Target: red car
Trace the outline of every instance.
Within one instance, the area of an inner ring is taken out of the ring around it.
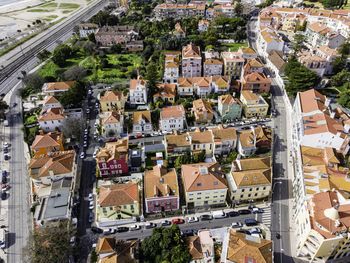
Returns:
[[[184,219],[178,218],[174,218],[176,219],[172,219],[172,224],[177,224],[175,225],[183,224],[185,222]]]

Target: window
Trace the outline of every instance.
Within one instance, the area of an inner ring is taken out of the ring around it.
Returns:
[[[245,195],[241,195],[240,198],[243,198],[244,196]]]
[[[244,190],[246,189],[242,189],[242,192],[246,191]]]
[[[125,205],[122,207],[125,209],[127,209],[127,206]]]
[[[197,183],[197,186],[202,186],[202,184],[201,183]],[[198,194],[200,194],[199,192]]]
[[[266,190],[266,187],[263,187],[263,190]]]
[[[249,191],[252,191],[254,189],[250,188]]]

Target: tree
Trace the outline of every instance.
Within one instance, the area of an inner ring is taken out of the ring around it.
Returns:
[[[51,55],[51,52],[45,49],[43,50],[42,51],[38,53],[37,57],[40,61],[44,61],[48,59]]]
[[[156,85],[158,78],[158,71],[156,63],[152,61],[152,62],[149,63],[146,68],[146,73],[147,85],[150,92],[149,91],[149,96],[152,97],[155,93],[156,89]]]
[[[88,35],[88,40],[94,43],[96,43],[96,40],[95,35],[96,34],[92,33]]]
[[[22,97],[24,97],[24,98],[34,93],[40,92],[42,87],[44,83],[44,80],[39,74],[35,73],[31,73],[33,74],[26,75],[23,79],[23,81],[25,85],[25,87],[21,92]]]
[[[243,8],[244,8],[242,3],[240,2],[236,2],[235,5],[234,10],[237,15],[240,16],[243,14]]]
[[[152,233],[150,237],[145,238],[141,245],[141,247],[145,263],[164,263],[168,262],[177,263],[186,263],[190,261],[191,257],[184,241],[181,236],[180,228],[176,225],[173,225],[169,228],[155,228]]]
[[[49,262],[68,262],[68,258],[72,251],[72,248],[69,242],[72,234],[66,223],[60,223],[59,226],[51,225],[44,227],[35,229],[33,234],[30,236],[30,240],[27,244],[26,251],[26,255],[30,262],[36,263]]]
[[[331,80],[331,84],[334,86],[341,86],[348,82],[350,82],[350,72],[345,69],[343,69],[343,70],[336,74],[337,75],[332,76]]]
[[[110,49],[111,51],[112,52],[118,54],[120,54],[121,53],[123,49],[121,44],[116,44],[112,45]]]
[[[55,48],[54,53],[53,51],[52,61],[59,66],[61,66],[61,67],[65,65],[67,59],[72,55],[72,51],[71,47],[65,44],[62,44]]]
[[[7,102],[1,99],[0,102],[0,119],[3,119],[5,116],[5,109],[6,111],[9,107],[7,103],[5,103]]]
[[[348,41],[344,43],[339,47],[338,53],[342,56],[347,57],[350,53],[350,42]]]
[[[64,80],[81,80],[87,75],[87,71],[83,68],[79,66],[75,65],[67,69],[62,75]]]
[[[60,102],[64,108],[74,108],[81,107],[82,100],[83,100],[86,94],[85,86],[83,82],[79,81],[77,81],[74,85],[60,96],[59,99]]]
[[[336,57],[334,61],[332,62],[333,70],[333,74],[337,74],[343,70],[346,66],[346,58],[343,56],[339,57]]]
[[[294,36],[294,40],[292,44],[292,48],[294,52],[294,55],[298,54],[302,49],[304,44],[305,39],[305,35],[304,35],[300,33],[296,33]]]
[[[342,91],[338,99],[338,103],[344,107],[350,109],[350,90],[347,90],[343,92]]]
[[[81,136],[82,132],[82,127],[84,127],[84,121],[83,119],[69,118],[65,118],[63,122],[62,129],[63,133],[66,138],[78,139],[79,140]]]
[[[93,42],[89,40],[90,41],[84,41],[81,47],[86,55],[93,55],[96,51],[96,44]]]

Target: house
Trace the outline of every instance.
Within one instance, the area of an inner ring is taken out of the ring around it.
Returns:
[[[119,111],[112,111],[108,112],[105,112],[101,114],[100,115],[100,122],[102,129],[102,133],[104,137],[119,137],[120,135],[123,131],[124,118],[123,114]]]
[[[79,34],[80,38],[87,38],[90,34],[94,34],[96,33],[98,29],[98,25],[93,23],[82,23],[80,24],[79,25]]]
[[[223,122],[229,122],[238,119],[240,119],[242,115],[242,103],[236,98],[232,98],[234,97],[230,94],[226,94],[228,95],[222,95],[218,97],[218,111],[220,115]]]
[[[39,117],[38,116],[38,121],[40,128],[46,132],[53,132],[57,130],[61,130],[64,121],[66,117],[63,108],[50,108],[46,110],[42,110]]]
[[[199,163],[197,164],[188,164],[182,165],[181,169],[181,173],[183,184],[187,208],[190,209],[206,206],[221,206],[225,205],[226,201],[227,189],[228,191],[227,183],[225,175],[221,169],[221,166],[217,163]]]
[[[183,130],[185,126],[184,127],[186,120],[185,110],[183,106],[184,105],[175,105],[177,106],[172,106],[166,107],[161,109],[160,114],[159,127],[161,131],[167,131],[169,132],[175,130]]]
[[[147,90],[146,83],[148,83],[139,76],[137,79],[132,79],[130,80],[129,93],[129,102],[131,106],[134,106],[147,104]]]
[[[223,128],[223,127],[224,126],[220,125],[218,127],[214,128],[211,129],[212,135],[213,135],[214,145],[214,154],[217,155],[227,155],[235,149],[237,144],[237,132],[235,128],[231,127],[227,128]]]
[[[46,96],[45,96],[42,107],[42,110],[47,110],[53,108],[63,108],[62,104],[53,96],[48,96],[50,95]]]
[[[193,132],[189,132],[188,134],[190,139],[191,145],[191,151],[192,155],[195,154],[200,154],[201,152],[205,152],[206,157],[212,157],[214,152],[214,142],[212,133],[210,130],[202,131],[202,132],[198,129],[197,129]]]
[[[208,30],[209,26],[209,21],[205,19],[202,19],[198,21],[198,31],[200,32],[204,32]]]
[[[230,76],[234,79],[236,79],[240,78],[245,60],[240,52],[221,52],[221,57],[223,61],[224,67],[224,75]]]
[[[336,59],[336,58],[340,57],[340,53],[339,55],[337,49],[333,49],[328,47],[329,46],[320,46],[315,50],[315,54],[320,57],[326,60],[326,65],[324,73],[325,75],[329,75],[333,74],[333,64]]]
[[[98,29],[98,30],[95,34],[96,43],[101,46],[104,47],[112,46],[117,44],[124,45],[125,45],[130,42],[137,40],[138,34],[139,36],[138,32],[136,32],[134,27],[132,26],[126,25],[128,26],[104,26]]]
[[[173,54],[169,52],[167,52],[166,51],[165,56],[164,72],[163,81],[166,83],[176,83],[178,78],[179,78],[179,68],[180,56],[181,52]]]
[[[153,131],[153,127],[151,119],[151,112],[149,111],[137,111],[133,112],[133,133],[135,134],[139,133],[143,134],[152,133]]]
[[[132,40],[134,41],[127,42],[125,45],[125,50],[129,52],[138,52],[143,51],[144,47],[143,41],[141,40]]]
[[[228,228],[226,236],[223,242],[223,250],[221,254],[221,262],[224,263],[246,262],[273,263],[273,256],[272,241],[263,239],[242,233],[238,232],[234,229]]]
[[[199,4],[193,3],[186,4],[168,3],[161,3],[163,4],[159,4],[153,9],[156,20],[163,20],[167,18],[172,18],[179,19],[189,17],[204,17],[205,13],[206,5],[202,3],[197,3]]]
[[[212,92],[220,94],[229,92],[230,86],[230,77],[228,76],[222,76],[218,75],[220,76],[212,76],[210,80],[211,80],[211,88]]]
[[[99,237],[97,242],[95,251],[98,256],[97,262],[102,263],[117,263],[121,262],[130,263],[139,263],[140,261],[139,259],[140,241],[136,239],[134,240],[130,240],[126,241],[122,240],[118,240],[114,237]]]
[[[218,59],[207,59],[204,61],[203,70],[204,71],[203,74],[205,76],[210,76],[221,75],[222,73],[223,66],[223,62]]]
[[[246,63],[243,68],[242,75],[242,79],[243,77],[244,76],[253,73],[259,73],[263,74],[264,72],[264,64],[258,59],[254,58],[252,59],[248,59],[246,62]]]
[[[252,73],[244,75],[241,81],[241,89],[244,90],[249,90],[254,92],[255,93],[269,93],[270,91],[271,83],[271,79],[267,77],[262,73],[256,72],[252,72]]]
[[[187,78],[179,78],[178,81],[178,94],[181,96],[192,96],[194,93],[201,97],[205,97],[211,93],[212,89],[212,78],[210,77],[189,77]]]
[[[253,93],[252,91],[248,90],[242,90],[240,97],[240,101],[242,102],[243,108],[243,113],[246,118],[259,117],[264,117],[266,116],[268,111],[269,105],[264,99],[261,95]]]
[[[263,127],[259,125],[259,126],[254,127],[255,143],[256,146],[259,152],[266,152],[270,150],[271,150],[272,138],[272,131],[270,127]]]
[[[197,123],[209,123],[213,121],[214,115],[212,108],[209,102],[203,99],[193,100],[193,106],[192,111],[194,115],[196,124]]]
[[[153,166],[153,170],[149,170],[145,171],[144,178],[144,189],[145,209],[146,213],[155,213],[173,211],[180,209],[179,193],[179,189],[177,175],[175,169],[173,168],[169,170],[161,165]]]
[[[224,4],[219,4],[214,6],[214,17],[224,17],[233,18],[235,16],[234,5],[231,4],[231,3],[228,3]]]
[[[271,70],[272,75],[274,76],[277,82],[280,86],[284,86],[284,82],[283,78],[285,75],[285,68],[287,64],[287,63],[284,59],[282,54],[281,53],[276,51],[272,51],[271,53],[270,51],[267,61],[267,65]]]
[[[200,229],[202,230],[199,230],[196,236],[193,236],[185,237],[185,242],[186,244],[192,259],[190,263],[215,263],[214,241],[212,236],[211,235],[209,230],[205,229]]]
[[[162,100],[165,104],[169,104],[167,103],[173,104],[175,103],[176,93],[176,87],[177,85],[173,83],[162,83],[157,85],[158,91],[153,96],[153,100],[154,104],[157,100]]]
[[[98,224],[102,224],[108,222],[115,222],[121,219],[130,219],[140,215],[140,202],[139,187],[138,182],[130,181],[126,183],[111,184],[109,185],[101,185],[99,189],[97,200],[96,209],[96,220]]]
[[[295,142],[300,145],[318,148],[323,148],[328,147],[335,148],[339,153],[346,154],[349,150],[349,139],[348,132],[343,123],[343,119],[337,119],[336,114],[330,107],[330,100],[314,89],[311,89],[297,94],[293,107],[293,123],[295,137],[294,138]]]
[[[305,33],[306,37],[306,41],[313,47],[316,47],[325,45],[333,49],[340,47],[346,40],[346,38],[341,34],[332,30],[331,28],[318,22],[313,22],[315,23],[308,23]]]
[[[191,143],[189,135],[186,133],[182,134],[165,135],[164,142],[166,154],[166,158],[171,160],[171,158],[172,158],[186,154],[189,154],[191,151]]]
[[[325,74],[327,63],[326,59],[319,56],[310,52],[306,51],[304,52],[300,52],[297,57],[299,62],[303,65],[316,73],[321,77],[323,77]]]
[[[76,82],[74,81],[66,81],[62,82],[54,82],[44,83],[42,88],[42,92],[47,96],[55,96],[60,95],[64,92],[68,91]]]
[[[173,35],[177,38],[184,38],[186,35],[185,31],[182,28],[180,23],[178,21],[175,25],[175,30],[173,31]]]
[[[238,153],[244,157],[249,156],[255,153],[257,149],[256,144],[256,138],[255,134],[254,129],[249,129],[251,130],[240,130],[238,133],[237,149]]]
[[[103,112],[108,112],[118,110],[123,110],[125,105],[126,99],[124,95],[120,92],[118,91],[114,91],[108,90],[110,91],[106,91],[103,95],[101,95],[99,99],[101,110]]]
[[[202,73],[202,60],[200,47],[190,43],[182,48],[182,76],[185,77],[200,77]]]
[[[180,96],[193,96],[194,94],[194,85],[192,81],[192,78],[185,78],[179,77],[177,83],[178,81],[178,85],[177,89],[179,97]]]
[[[258,29],[257,46],[258,52],[265,58],[267,57],[270,52],[274,50],[278,51],[283,52],[284,48],[284,42],[278,34],[272,29],[267,27],[263,28],[261,27],[259,31]]]
[[[271,157],[264,157],[262,158],[256,158],[238,159],[233,161],[231,173],[227,175],[227,179],[229,187],[229,193],[232,203],[247,202],[252,200],[256,200],[268,198],[271,192],[272,177],[271,162]]]
[[[243,59],[248,60],[257,59],[258,57],[258,55],[254,49],[250,47],[240,47],[238,51],[238,53],[240,53],[243,58]]]
[[[34,140],[31,146],[31,149],[33,156],[39,156],[44,154],[48,154],[52,152],[64,151],[63,142],[63,134],[60,132],[51,132],[44,134],[45,133],[41,130],[38,135],[36,135]]]
[[[96,156],[96,160],[99,172],[99,176],[103,178],[113,176],[123,175],[128,173],[128,140],[126,137],[125,139],[121,139],[115,142],[107,142],[104,147],[100,149]]]

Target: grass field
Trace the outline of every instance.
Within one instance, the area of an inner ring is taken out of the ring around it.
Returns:
[[[42,5],[39,6],[42,8],[55,8],[59,5],[57,3],[53,2],[49,3],[46,3]]]
[[[45,9],[33,8],[35,9],[30,9],[26,11],[28,12],[49,12],[54,10]]]
[[[80,7],[80,6],[79,4],[69,3],[61,3],[59,6],[60,9],[76,9]]]
[[[67,14],[72,12],[75,11],[71,9],[67,9],[62,11],[63,14]]]
[[[222,46],[227,48],[227,50],[234,51],[232,52],[239,51],[237,50],[241,47],[246,47],[249,45],[245,42],[241,43],[226,43],[222,44]]]
[[[50,15],[45,17],[42,19],[49,22],[57,18],[59,16],[55,15]]]

